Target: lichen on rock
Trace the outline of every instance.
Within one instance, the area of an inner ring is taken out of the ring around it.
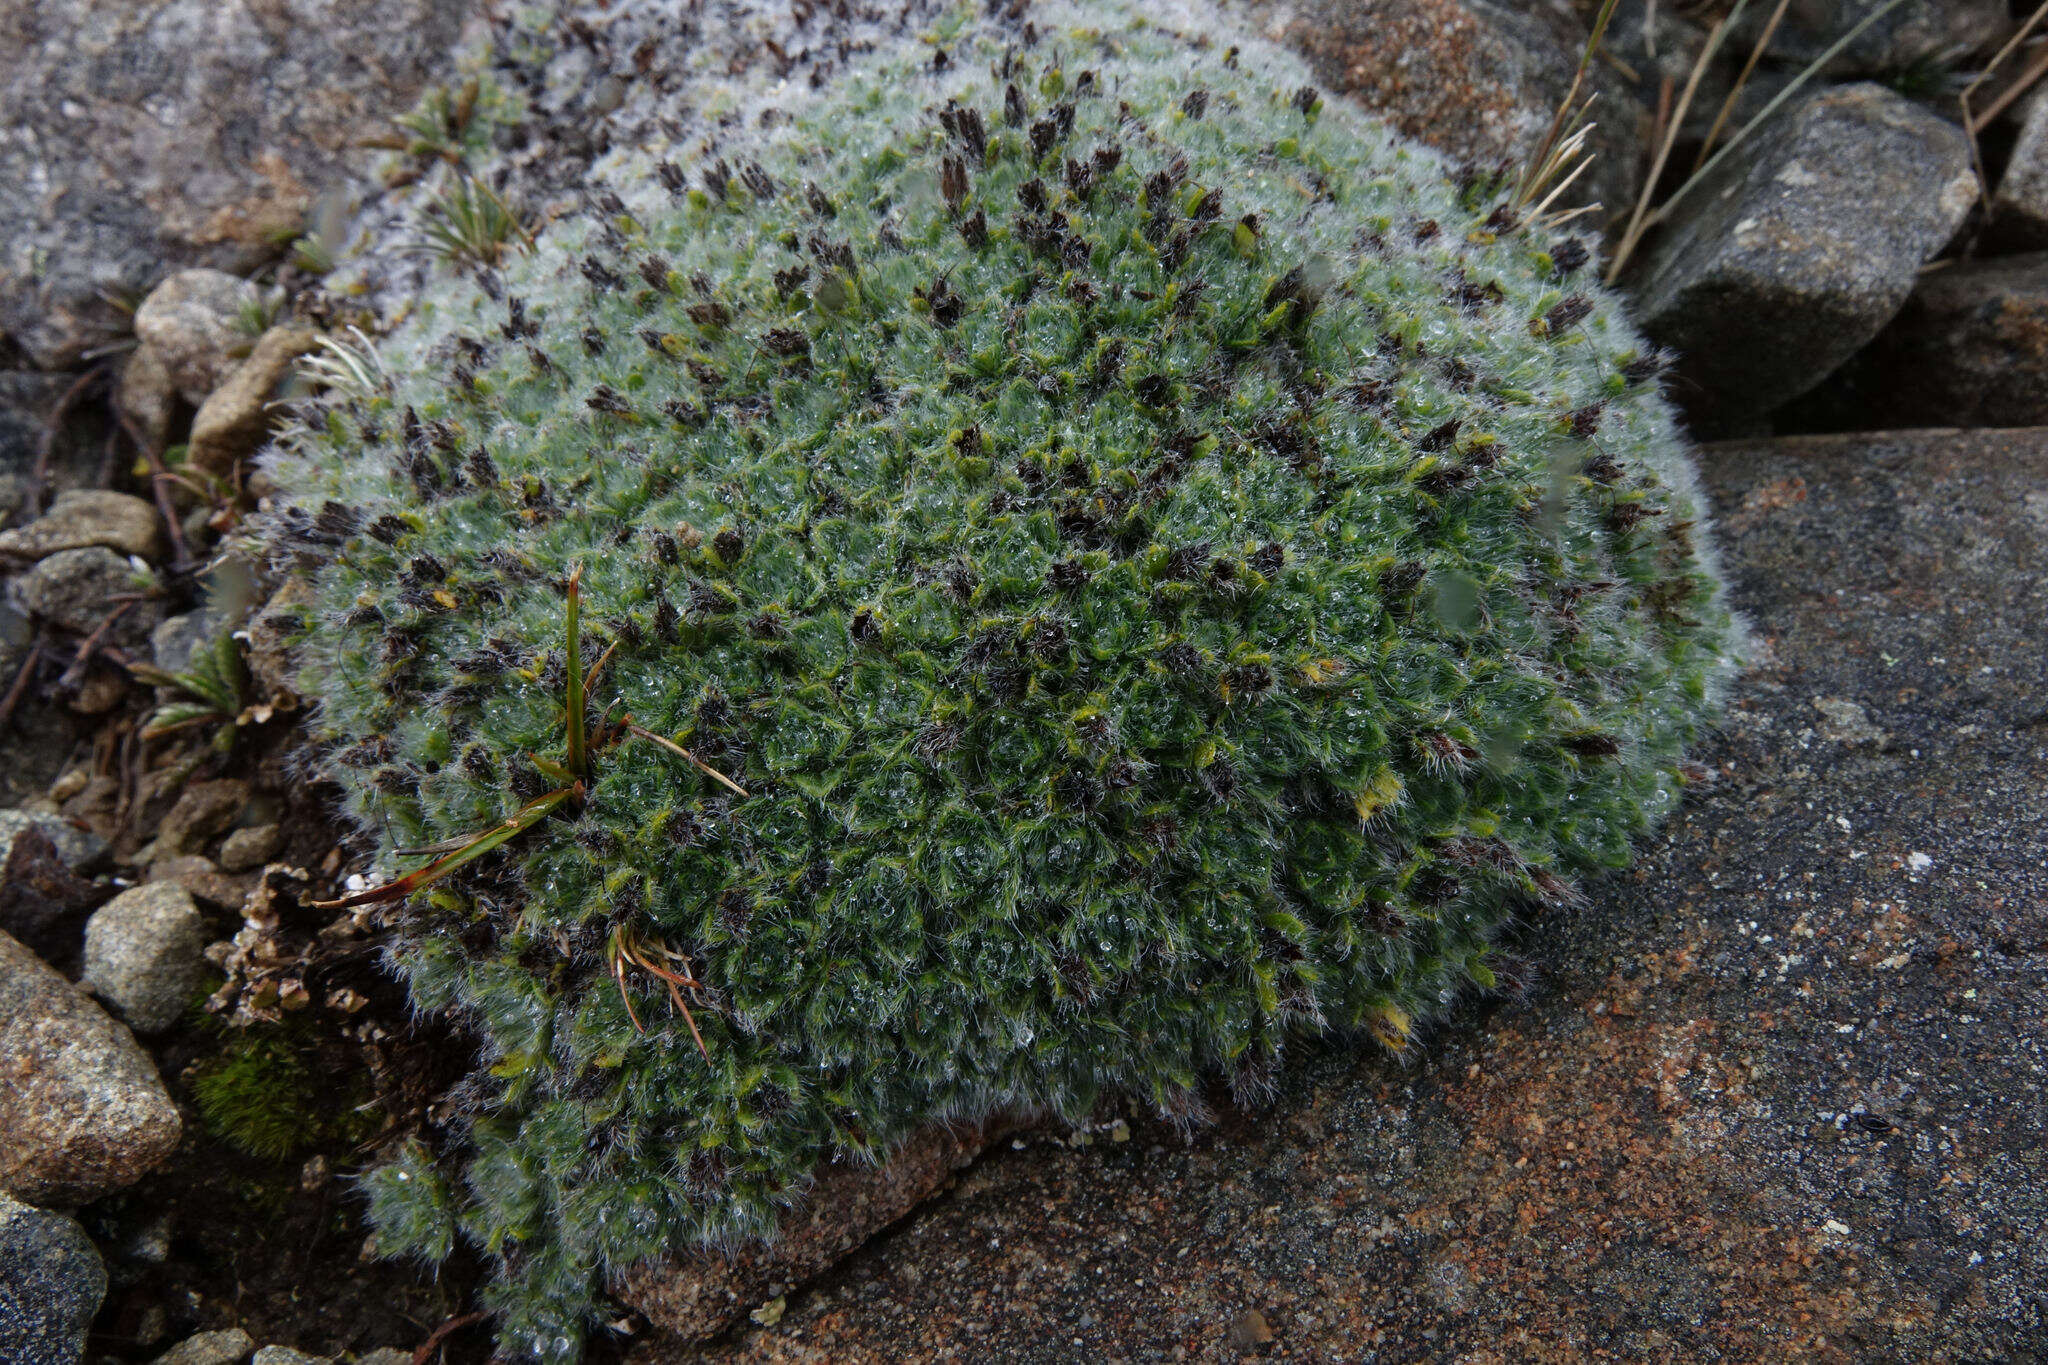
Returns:
[[[368,1181],[385,1248],[440,1257],[462,1235],[494,1257],[507,1342],[551,1360],[579,1349],[597,1276],[682,1243],[767,1235],[821,1161],[881,1158],[924,1122],[1020,1109],[1080,1117],[1111,1092],[1193,1120],[1212,1076],[1259,1094],[1293,1038],[1368,1031],[1395,1048],[1462,993],[1498,984],[1502,927],[1608,866],[1677,802],[1683,749],[1709,719],[1740,642],[1714,573],[1686,454],[1655,381],[1660,364],[1585,271],[1586,248],[1519,221],[1496,183],[1450,179],[1437,157],[1320,98],[1290,58],[1181,33],[1122,7],[942,21],[914,53],[879,56],[801,104],[748,108],[714,144],[646,158],[643,185],[549,230],[532,253],[423,299],[414,320],[279,441],[271,546],[314,576],[300,679],[353,814],[393,870],[399,849],[468,838],[578,776],[549,815],[400,911],[394,959],[421,1009],[454,1012],[483,1044],[451,1142],[407,1153]],[[612,736],[622,712],[745,789],[741,797],[661,744],[622,738],[581,764],[563,750],[565,695],[605,657],[583,729]],[[579,572],[589,657],[565,657],[565,587]]]

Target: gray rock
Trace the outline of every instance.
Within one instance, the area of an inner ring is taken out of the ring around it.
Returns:
[[[57,854],[71,871],[85,873],[97,870],[107,857],[108,845],[103,838],[56,815],[10,809],[0,810],[0,866],[6,866],[14,839],[21,831],[31,828],[39,830],[49,839]]]
[[[1876,430],[1911,427],[2020,427],[2048,425],[2048,252],[1952,263],[1924,274],[1904,308],[1876,339],[1819,389],[1782,413],[1779,424],[1797,430]]]
[[[156,286],[136,311],[132,324],[142,349],[152,353],[185,401],[197,408],[238,363],[237,349],[245,351],[252,338],[238,328],[243,311],[260,303],[261,293],[247,280],[208,267],[177,271]]]
[[[0,370],[0,469],[25,475],[32,467],[46,416],[68,386],[62,377],[23,371]]]
[[[1612,17],[1604,46],[1607,53],[1627,63],[1627,86],[1645,107],[1654,109],[1664,97],[1666,84],[1674,97],[1692,77],[1713,19],[1723,11],[1661,0],[1620,0]],[[1721,48],[1721,57],[1702,70],[1694,99],[1687,108],[1678,146],[1697,145],[1714,123],[1735,84],[1751,46],[1733,38]],[[1797,73],[1765,62],[1750,72],[1737,94],[1729,128],[1738,128],[1758,113]],[[1631,203],[1615,200],[1609,206],[1624,213]]]
[[[238,461],[255,451],[277,419],[271,401],[274,393],[292,372],[296,360],[316,347],[319,335],[313,328],[298,323],[270,329],[260,338],[248,356],[205,401],[194,418],[188,446],[188,460],[196,468],[221,477],[227,476]]]
[[[79,956],[87,914],[107,897],[108,892],[95,883],[80,877],[52,839],[53,834],[66,838],[74,852],[90,854],[96,842],[103,857],[105,844],[55,818],[8,811],[0,825],[0,932],[14,936],[47,963],[68,970]]]
[[[90,1239],[76,1221],[65,1215],[29,1207],[0,1193],[0,1359],[15,1365],[69,1365],[83,1357],[86,1333],[107,1289],[106,1271]]]
[[[180,1343],[156,1358],[150,1365],[238,1365],[247,1360],[254,1346],[253,1339],[239,1327],[199,1333]]]
[[[259,1349],[252,1358],[251,1365],[330,1365],[332,1357],[314,1355],[281,1345],[271,1345]]]
[[[204,952],[209,937],[205,921],[187,890],[170,882],[152,882],[123,892],[93,914],[86,927],[82,984],[106,1001],[137,1034],[158,1033],[176,1024],[203,983],[207,967]]]
[[[129,494],[96,489],[62,491],[42,517],[24,527],[0,533],[0,555],[36,560],[66,550],[99,545],[129,555],[153,558],[161,552],[162,544],[158,511],[151,503]]]
[[[228,873],[252,872],[274,858],[282,845],[282,831],[276,823],[234,829],[226,837],[220,849],[219,864]]]
[[[210,839],[225,832],[237,822],[249,800],[249,783],[239,779],[219,779],[187,785],[159,825],[157,847],[160,856],[169,856],[195,852]]]
[[[229,625],[224,616],[209,606],[164,619],[152,632],[151,650],[153,665],[166,673],[177,674],[189,672],[201,650],[211,649]]]
[[[1882,86],[1867,83],[1829,89],[1773,120],[1686,197],[1636,279],[1640,316],[1651,337],[1682,355],[1676,392],[1698,424],[1722,430],[1769,411],[1817,385],[1883,327],[1910,295],[1919,267],[1947,243],[1972,204],[1976,187],[1961,131]]]
[[[91,345],[127,327],[100,292],[139,291],[168,265],[205,265],[242,273],[275,252],[278,238],[298,231],[320,187],[338,181],[358,139],[382,130],[451,59],[467,6],[455,0],[314,0],[290,7],[195,0],[8,0],[0,9],[0,180],[16,190],[0,198],[0,323],[42,368],[64,368]]]
[[[615,1279],[611,1290],[665,1332],[692,1342],[712,1337],[744,1316],[749,1309],[816,1275],[938,1192],[960,1171],[1020,1125],[1005,1115],[980,1123],[933,1123],[911,1135],[882,1166],[843,1161],[822,1166],[806,1200],[781,1221],[774,1243],[741,1247],[729,1254],[693,1248],[631,1267]]]
[[[198,900],[219,910],[240,915],[257,879],[249,875],[229,875],[209,859],[197,854],[159,857],[148,866],[148,881],[175,883]]]
[[[369,1352],[358,1357],[355,1365],[410,1365],[413,1358],[413,1352],[385,1346]]]
[[[126,1028],[11,937],[0,933],[0,1075],[8,1082],[0,1087],[0,1189],[38,1205],[84,1204],[130,1185],[170,1154],[180,1137],[181,1119],[151,1061]]]
[[[114,1257],[124,1264],[146,1266],[161,1266],[169,1259],[172,1237],[173,1219],[167,1211],[149,1217],[138,1225],[125,1227],[114,1247]],[[161,1334],[148,1340],[161,1340]]]
[[[255,1343],[247,1332],[238,1327],[196,1334],[156,1358],[150,1365],[240,1365],[251,1353]]]
[[[152,571],[105,547],[93,546],[60,551],[43,559],[9,584],[9,598],[15,609],[78,635],[89,635],[121,604],[114,599],[149,593],[156,586]],[[161,606],[154,600],[143,600],[128,608],[109,631],[107,639],[132,648],[145,642],[161,616]]]
[[[12,679],[18,671],[34,635],[34,628],[4,595],[0,595],[0,675]]]
[[[1990,232],[1995,244],[2008,248],[2031,249],[2048,247],[2048,97],[2037,93],[2028,103],[2020,131],[1994,197]]]

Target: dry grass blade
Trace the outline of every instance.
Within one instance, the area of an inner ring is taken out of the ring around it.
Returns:
[[[579,564],[571,573],[567,586],[566,627],[567,671],[565,728],[567,737],[565,767],[578,781],[588,775],[584,679],[580,654],[580,603],[583,566]]]
[[[2018,51],[2048,17],[2048,0],[2044,1],[1961,92],[1958,101],[1964,131],[1970,147],[1973,171],[1977,180],[1980,200],[1988,213],[1991,202],[1991,190],[1978,139],[1982,129],[2048,73],[2048,48],[1981,112],[1973,110],[1972,101],[1978,91],[2014,53]]]
[[[1651,194],[1683,116],[1682,111],[1674,116],[1657,169],[1651,176],[1639,203],[1636,221],[1618,247],[1606,278],[1609,284],[1615,283],[1645,233],[1658,223],[1710,176],[1713,171],[1815,76],[1875,24],[1899,8],[1906,0],[1889,0],[1862,19],[1814,59],[1700,166],[1655,211],[1647,211]],[[1688,84],[1688,92],[1696,85],[1702,67],[1718,43],[1718,36],[1742,12],[1747,0],[1740,0],[1727,18],[1717,25]]]
[[[2006,108],[2048,73],[2048,51],[2044,51],[2020,77],[1981,112],[1974,112],[1970,103],[1974,95],[1994,74],[2048,19],[2048,2],[2043,2],[2029,17],[1977,75],[1965,86],[1958,99],[1963,113],[1965,130],[1974,137]]]
[[[353,344],[323,336],[318,341],[319,351],[301,360],[298,368],[304,376],[329,388],[363,397],[374,395],[388,380],[388,373],[370,338],[359,328],[352,324],[349,328],[355,339]]]
[[[677,743],[629,721],[624,728],[633,735],[654,743],[684,758],[703,772],[715,779],[740,796],[745,797],[750,795],[732,779],[705,763],[690,751]]]
[[[1576,158],[1576,163],[1530,211],[1530,220],[1552,226],[1583,213],[1598,210],[1599,204],[1587,205],[1557,217],[1552,217],[1552,206],[1594,163],[1593,155],[1584,151],[1584,145],[1597,125],[1587,121],[1559,148],[1559,165]]]
[[[1634,210],[1616,250],[1607,278],[1610,285],[1615,281],[1644,233],[1655,220],[1651,216],[1651,204],[1656,188],[1683,126],[1686,114],[1702,80],[1726,33],[1746,7],[1747,0],[1738,0],[1729,14],[1715,23],[1706,38],[1689,74],[1682,94],[1673,109],[1657,144],[1657,149]]]
[[[1743,68],[1730,89],[1695,159],[1693,171],[1698,172],[1704,165],[1762,57],[1768,48],[1789,8],[1791,0],[1779,0]]]
[[[525,805],[498,825],[460,844],[454,851],[423,867],[383,885],[330,901],[313,902],[318,909],[337,909],[403,899],[478,859],[534,825],[575,793],[575,789],[565,787],[546,794]]]
[[[663,982],[673,1004],[682,1015],[702,1056],[709,1062],[709,1052],[681,989],[699,990],[702,984],[687,971],[677,972],[657,959],[688,966],[688,958],[663,944],[649,945],[624,925],[614,926],[607,950],[611,971],[629,1018],[636,1031],[644,1035],[646,1031],[633,1006],[627,975],[629,967],[645,971]]]
[[[1517,186],[1512,205],[1519,209],[1538,199],[1576,158],[1590,160],[1585,145],[1591,126],[1586,117],[1595,96],[1580,97],[1587,73],[1597,55],[1620,0],[1604,0],[1593,22],[1574,75],[1546,132],[1532,152]]]

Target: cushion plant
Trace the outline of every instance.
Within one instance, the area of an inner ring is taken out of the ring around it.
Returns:
[[[376,361],[359,354],[277,449],[274,546],[307,566],[314,594],[300,680],[352,816],[379,851],[401,971],[420,1010],[449,1013],[480,1046],[440,1152],[415,1144],[369,1180],[383,1246],[439,1259],[463,1236],[494,1260],[507,1342],[549,1360],[577,1352],[604,1272],[684,1242],[764,1235],[821,1161],[882,1158],[919,1124],[1013,1108],[1078,1118],[1112,1095],[1187,1117],[1212,1077],[1257,1091],[1295,1038],[1368,1032],[1395,1049],[1463,993],[1495,987],[1503,927],[1609,866],[1678,801],[1682,752],[1709,719],[1739,638],[1716,581],[1686,452],[1657,384],[1658,361],[1592,279],[1579,241],[1518,214],[1494,177],[1451,178],[1436,156],[1319,97],[1288,58],[1191,39],[1123,9],[1097,7],[1030,40],[1011,21],[952,16],[914,53],[880,57],[744,134],[649,155],[621,191],[477,279],[442,278]]]

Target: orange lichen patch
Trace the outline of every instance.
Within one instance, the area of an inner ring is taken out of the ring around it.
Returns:
[[[1341,93],[1393,122],[1403,133],[1440,147],[1451,140],[1460,155],[1506,157],[1515,151],[1529,131],[1530,118],[1506,84],[1472,82],[1471,72],[1501,68],[1511,60],[1498,35],[1456,4],[1392,8],[1355,25],[1332,25],[1309,18],[1294,19],[1284,30],[1284,41],[1308,58],[1317,71]]]
[[[248,198],[215,208],[192,234],[192,240],[203,245],[227,243],[248,247],[274,242],[280,234],[295,232],[302,226],[313,196],[286,160],[273,149],[258,153],[252,164],[266,182],[262,189]]]

